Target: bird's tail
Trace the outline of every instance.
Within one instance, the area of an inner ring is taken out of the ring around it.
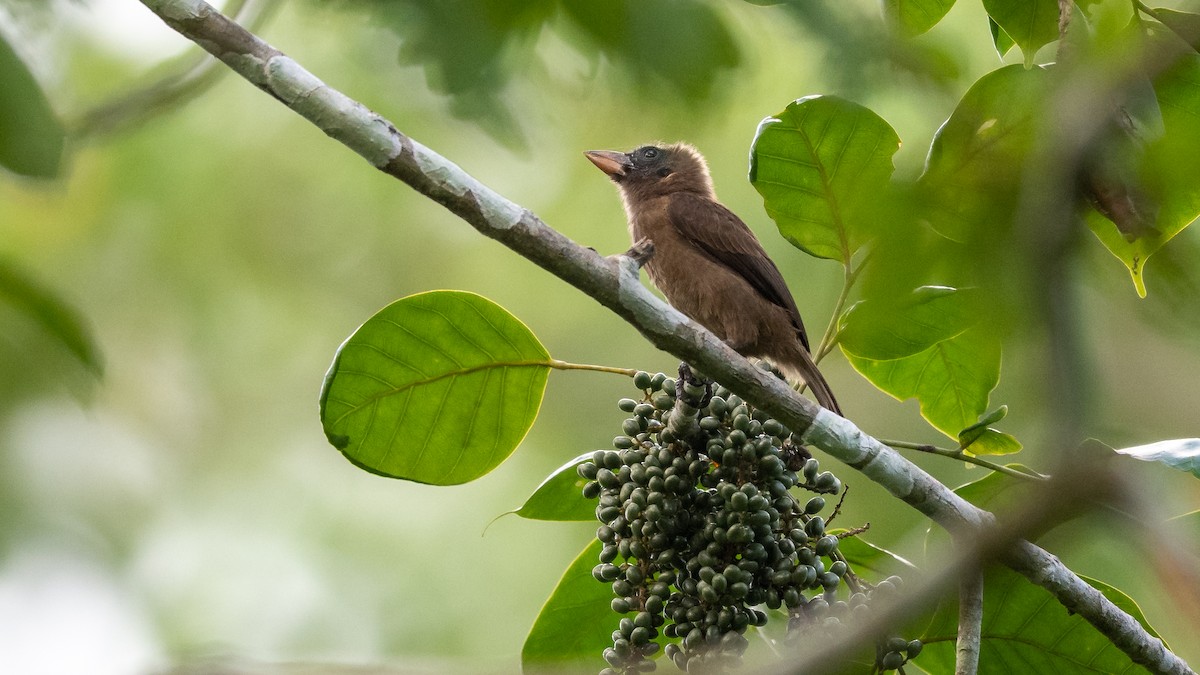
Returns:
[[[789,352],[787,360],[777,364],[790,378],[797,378],[805,382],[821,406],[830,410],[840,416],[842,412],[838,403],[829,385],[817,367],[810,354],[798,341],[794,349]]]

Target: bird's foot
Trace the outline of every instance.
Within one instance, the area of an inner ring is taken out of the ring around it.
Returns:
[[[703,408],[707,406],[713,395],[713,382],[695,373],[687,362],[681,362],[678,369],[678,377],[676,381],[676,400],[686,400],[690,402],[699,397],[699,401],[693,404],[697,408]]]
[[[643,266],[653,257],[655,250],[653,242],[647,238],[642,238],[633,244],[624,255],[634,261],[639,267]]]

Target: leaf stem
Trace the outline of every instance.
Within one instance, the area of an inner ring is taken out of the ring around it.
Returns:
[[[879,439],[884,444],[897,449],[908,449],[951,458],[974,464],[1008,475],[1026,480],[1041,481],[1048,481],[1050,477],[1031,470],[1021,470],[995,463],[977,456],[965,453],[962,448],[952,449],[939,447],[934,445],[895,440]]]
[[[637,373],[636,369],[623,368],[608,366],[584,364],[578,364],[555,359],[551,359],[546,363],[549,367],[560,370],[580,370],[602,372],[624,375],[632,378]]]
[[[852,268],[850,264],[844,266],[844,275],[843,284],[830,318],[823,335],[813,355],[814,363],[818,364],[831,350],[837,339],[839,320],[848,298],[849,293],[866,262],[865,258],[857,268]]]
[[[822,359],[830,353],[837,342],[840,332],[837,327],[848,298],[850,291],[869,259],[872,252],[868,251],[867,255],[861,260],[857,268],[852,268],[850,264],[844,265],[844,275],[843,284],[828,323],[817,348],[813,353],[814,364],[819,364]],[[807,383],[801,383],[797,389],[802,394],[807,387]]]

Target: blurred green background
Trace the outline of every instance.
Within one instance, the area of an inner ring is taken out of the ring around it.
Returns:
[[[317,391],[337,345],[373,312],[396,298],[429,289],[458,288],[486,295],[526,322],[557,359],[672,372],[677,364],[606,310],[383,174],[244,81],[228,74],[201,95],[120,133],[72,136],[59,180],[0,177],[0,254],[77,307],[92,327],[106,366],[96,380],[20,312],[0,305],[0,671],[18,673],[138,673],[209,664],[323,663],[392,664],[410,672],[515,671],[522,639],[565,566],[587,542],[595,525],[533,522],[506,515],[554,468],[581,452],[607,446],[623,418],[614,403],[633,390],[624,377],[553,372],[540,418],[516,454],[495,472],[466,486],[439,488],[388,480],[357,470],[325,441],[317,416]],[[827,322],[842,276],[836,263],[809,258],[779,237],[746,177],[748,147],[758,122],[805,94],[836,93],[871,107],[899,131],[898,178],[918,176],[930,139],[970,83],[999,64],[980,5],[961,1],[939,27],[909,44],[888,38],[875,2],[801,3],[789,8],[739,2],[541,3],[395,2],[282,2],[260,33],[307,68],[583,245],[616,254],[629,245],[615,188],[580,154],[587,149],[626,149],[650,140],[691,141],[709,157],[720,198],[750,224],[783,270],[813,333]],[[1093,241],[1075,273],[1095,408],[1087,431],[1114,446],[1198,435],[1200,318],[1194,276],[1197,235],[1187,230],[1155,258],[1147,301],[1137,300],[1124,269]],[[170,61],[192,47],[132,0],[9,4],[0,27],[39,79],[57,113],[71,126],[87,111],[171,71]],[[1200,655],[1169,596],[1139,564],[1141,544],[1123,527],[1092,516],[1049,535],[1046,543],[1072,567],[1124,588],[1185,659]],[[1040,372],[1044,334],[1037,326],[1013,328],[994,402],[1012,409],[1002,428],[1026,443],[1019,462],[1046,469],[1055,453]],[[871,388],[836,354],[822,365],[849,416],[870,434],[938,443],[912,401],[901,404]],[[927,521],[848,468],[830,465],[851,488],[841,524],[871,523],[869,538],[919,562]],[[1195,477],[1129,461],[1126,468],[1167,516],[1200,508]],[[951,486],[983,475],[949,460],[913,458]]]

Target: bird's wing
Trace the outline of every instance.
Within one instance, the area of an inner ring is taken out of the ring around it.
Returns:
[[[698,194],[684,192],[673,195],[669,201],[668,214],[670,222],[684,237],[693,242],[715,261],[741,276],[767,300],[787,310],[805,348],[811,350],[797,306],[779,270],[767,255],[754,234],[739,217],[717,201]]]

